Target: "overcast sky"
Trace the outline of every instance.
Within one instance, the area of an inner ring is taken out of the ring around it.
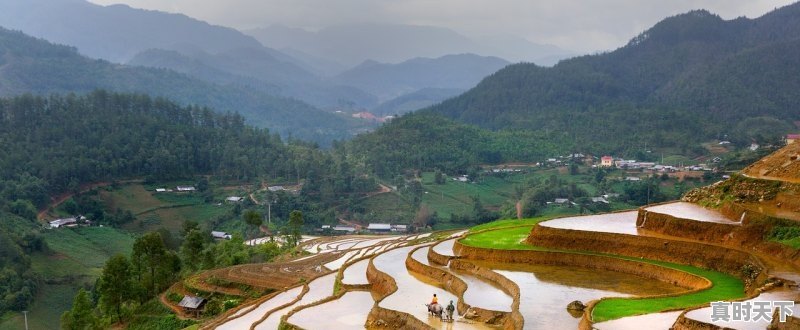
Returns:
[[[312,29],[351,23],[383,23],[425,25],[445,27],[469,36],[508,34],[523,37],[533,42],[553,44],[568,50],[584,53],[614,49],[623,45],[632,37],[666,17],[696,9],[706,9],[727,19],[743,16],[754,18],[774,9],[795,2],[787,0],[545,0],[173,0],[89,0],[102,5],[124,3],[134,7],[180,13],[212,23],[242,29],[261,27],[275,24]]]

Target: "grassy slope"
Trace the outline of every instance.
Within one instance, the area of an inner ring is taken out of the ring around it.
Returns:
[[[90,227],[84,228],[49,230],[44,234],[47,244],[53,253],[48,255],[42,254],[35,254],[32,258],[32,266],[35,271],[46,278],[57,278],[69,276],[97,276],[107,259],[116,254],[129,254],[133,244],[134,237],[117,229],[106,227]]]
[[[709,279],[713,284],[712,288],[699,292],[673,297],[649,298],[639,299],[619,298],[607,299],[596,305],[593,311],[593,318],[595,322],[599,322],[629,316],[652,313],[668,310],[685,308],[719,300],[727,300],[744,297],[744,285],[741,280],[730,275],[718,272],[690,266],[645,259],[578,251],[562,251],[572,253],[580,253],[609,256],[622,259],[639,261],[682,270]],[[496,229],[470,235],[460,241],[465,245],[496,249],[557,251],[521,243],[530,232],[534,224],[546,219],[541,218],[522,220],[501,220],[473,228],[473,231],[496,228]],[[514,227],[509,226],[526,224],[530,222],[530,226]]]
[[[57,328],[62,313],[71,307],[72,302],[77,292],[78,288],[73,285],[65,284],[45,284],[39,287],[39,291],[29,309],[28,316],[28,324],[30,329],[52,329]],[[25,329],[24,320],[22,313],[9,313],[8,318],[0,322],[0,330],[14,330]]]
[[[100,274],[102,267],[108,258],[119,253],[129,255],[135,237],[117,229],[106,227],[89,227],[83,228],[45,230],[43,234],[51,253],[36,253],[31,256],[31,265],[33,270],[42,276],[44,283],[40,287],[28,314],[29,328],[34,329],[46,329],[57,328],[62,313],[70,308],[74,297],[79,287],[89,284],[93,284],[96,278]],[[9,329],[24,329],[24,320],[21,315],[12,314],[0,323],[0,330]]]

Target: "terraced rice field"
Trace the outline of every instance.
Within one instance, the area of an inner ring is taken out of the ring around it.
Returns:
[[[482,226],[482,230],[389,237],[357,236],[312,239],[304,243],[303,249],[313,254],[284,264],[285,273],[314,271],[318,273],[267,300],[255,301],[206,328],[231,329],[278,329],[282,323],[305,329],[414,328],[428,326],[435,329],[486,329],[502,327],[528,329],[577,329],[582,318],[593,321],[595,329],[669,329],[680,319],[684,309],[689,309],[684,318],[704,324],[740,329],[766,329],[766,323],[732,323],[710,322],[709,301],[744,298],[745,294],[742,281],[728,274],[674,263],[580,250],[579,242],[574,251],[555,250],[524,243],[533,226],[597,234],[622,235],[645,238],[652,234],[636,226],[637,210],[600,215],[562,218],[545,221],[536,220],[508,221]],[[643,264],[691,274],[712,286],[691,291],[686,287],[648,275],[579,265],[572,266],[529,263],[506,263],[492,260],[493,250],[517,254],[558,252],[568,256],[572,254]],[[671,212],[691,221],[735,223],[710,210],[675,202],[648,208],[647,212]],[[429,314],[423,304],[429,302],[435,292],[441,304],[462,299],[471,309],[457,312],[453,322],[446,322]],[[435,278],[408,267],[406,259],[465,283],[467,287],[459,293],[441,278]],[[793,285],[754,296],[750,300],[798,300],[800,296]],[[240,269],[233,268],[227,272],[241,276],[267,276],[275,267],[250,266]],[[566,310],[566,305],[575,300],[586,302],[604,299],[588,312]],[[470,255],[461,255],[460,244],[473,248],[487,249],[487,259],[470,259]],[[474,266],[466,269],[435,262],[441,258],[455,258]],[[788,279],[800,279],[800,273],[782,270],[773,274]],[[519,291],[518,299],[508,293],[507,281]],[[523,322],[514,321],[513,314],[518,312]],[[391,283],[384,281],[381,274],[388,276]],[[664,234],[652,235],[664,240]],[[429,253],[440,257],[429,259]]]

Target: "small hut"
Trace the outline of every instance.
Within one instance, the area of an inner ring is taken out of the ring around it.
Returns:
[[[184,312],[195,317],[199,317],[202,313],[205,305],[207,301],[204,298],[190,295],[185,295],[178,305],[182,308]]]

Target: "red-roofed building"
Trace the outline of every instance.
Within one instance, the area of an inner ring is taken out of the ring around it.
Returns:
[[[604,167],[609,167],[613,166],[613,157],[609,156],[605,156],[601,157],[601,166]]]

